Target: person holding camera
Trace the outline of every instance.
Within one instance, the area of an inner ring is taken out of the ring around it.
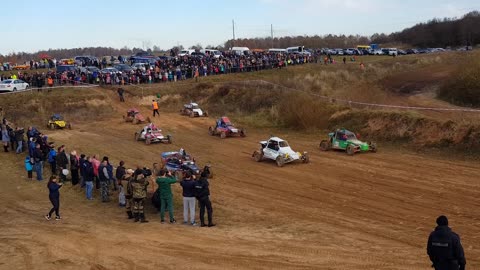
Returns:
[[[47,186],[49,190],[49,198],[52,205],[53,206],[49,212],[45,217],[47,220],[51,220],[51,216],[55,211],[56,216],[55,220],[60,220],[61,218],[59,212],[60,200],[60,196],[59,189],[62,187],[62,183],[58,183],[58,181],[57,176],[53,175],[52,175],[49,180]]]
[[[159,173],[160,178],[159,176],[156,180],[159,190],[160,201],[161,205],[160,210],[161,223],[164,223],[165,212],[165,208],[168,207],[170,222],[172,224],[177,223],[174,217],[173,206],[173,195],[171,189],[171,185],[177,182],[177,181],[170,171],[167,171],[162,169]]]
[[[184,224],[188,224],[188,223],[189,211],[190,213],[190,223],[192,226],[196,226],[197,224],[195,221],[195,193],[194,195],[195,185],[194,176],[192,176],[191,172],[186,171],[188,172],[185,173],[185,177],[180,183],[181,187],[182,185],[183,193],[182,191],[183,199],[183,210]]]

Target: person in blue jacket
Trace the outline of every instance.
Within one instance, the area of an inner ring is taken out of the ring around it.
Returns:
[[[52,175],[56,174],[56,159],[57,153],[55,149],[55,147],[53,143],[50,143],[49,148],[50,146],[50,149],[48,155],[48,163],[50,164],[51,168],[51,173]]]
[[[53,206],[49,212],[45,217],[47,220],[51,220],[51,216],[55,211],[56,216],[55,220],[60,220],[61,218],[59,213],[60,201],[60,196],[59,189],[63,186],[61,185],[63,184],[58,182],[57,176],[53,175],[52,175],[49,180],[47,186],[49,190],[49,198],[52,205]]]
[[[25,169],[26,169],[29,180],[32,180],[33,176],[32,177],[33,166],[31,162],[31,160],[30,156],[26,156],[24,163],[25,161]]]

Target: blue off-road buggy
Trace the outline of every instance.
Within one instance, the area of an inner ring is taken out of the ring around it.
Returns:
[[[205,165],[203,169],[200,169],[196,164],[195,159],[186,153],[182,148],[178,153],[177,151],[163,152],[161,156],[162,163],[160,167],[156,162],[154,165],[154,169],[157,171],[163,168],[172,172],[179,181],[183,179],[187,171],[194,175],[198,178],[202,172],[206,171],[209,178],[213,176],[210,165]]]

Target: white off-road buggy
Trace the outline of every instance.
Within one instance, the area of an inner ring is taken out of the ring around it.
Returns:
[[[164,136],[161,129],[157,128],[152,122],[148,125],[143,127],[143,129],[139,132],[135,132],[135,140],[140,141],[144,140],[146,144],[157,143],[157,142],[170,144],[171,142],[172,144],[172,137],[169,135]]]
[[[289,145],[287,141],[277,137],[271,137],[269,140],[260,142],[260,150],[255,150],[252,156],[258,163],[264,159],[274,160],[279,167],[283,167],[284,164],[296,161],[301,161],[304,163],[309,163],[309,157],[307,152],[302,153],[293,151]]]
[[[183,108],[179,112],[183,115],[187,115],[191,117],[207,117],[208,115],[208,113],[207,112],[202,110],[197,103],[191,102],[189,104],[185,104]]]

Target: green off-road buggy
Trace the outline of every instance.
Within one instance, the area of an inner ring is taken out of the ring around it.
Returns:
[[[369,142],[363,142],[357,139],[357,135],[352,132],[345,129],[339,129],[334,132],[328,134],[330,140],[322,140],[320,144],[320,149],[323,151],[327,151],[332,149],[345,151],[349,155],[353,155],[358,152],[377,152],[377,147],[375,143]]]

